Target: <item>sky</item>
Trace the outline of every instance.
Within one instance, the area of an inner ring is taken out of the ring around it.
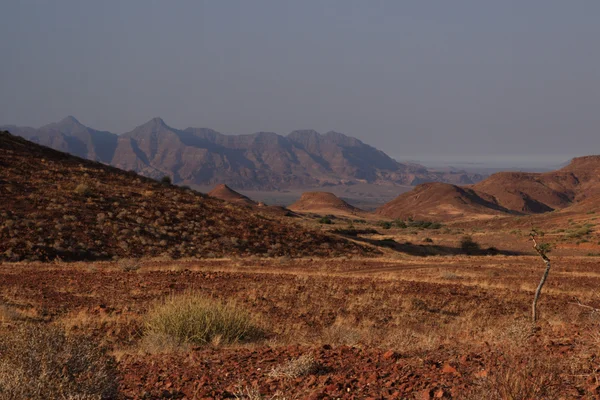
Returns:
[[[596,0],[466,1],[262,1],[223,0],[207,1],[47,1],[1,1],[0,6],[0,123],[38,127],[72,114],[87,126],[117,133],[126,132],[158,115],[174,128],[208,127],[229,135],[268,131],[286,134],[297,129],[333,130],[353,136],[399,159],[513,159],[561,162],[574,155],[600,154],[600,2]]]

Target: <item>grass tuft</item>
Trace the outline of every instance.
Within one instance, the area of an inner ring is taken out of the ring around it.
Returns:
[[[270,371],[269,376],[275,378],[297,378],[308,375],[317,373],[319,369],[319,365],[312,354],[304,354],[299,357],[277,366]]]
[[[205,345],[210,344],[214,345],[256,340],[262,337],[262,331],[254,322],[252,315],[232,302],[224,303],[193,293],[170,296],[154,306],[148,313],[145,326],[145,336],[164,337],[169,338],[181,345]]]

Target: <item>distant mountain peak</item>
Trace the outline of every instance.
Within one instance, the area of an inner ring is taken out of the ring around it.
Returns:
[[[166,124],[162,118],[158,117],[154,117],[145,123],[135,128],[135,129],[144,128],[163,128],[172,129]]]
[[[74,116],[70,115],[61,120],[59,123],[62,124],[73,124],[82,125]]]

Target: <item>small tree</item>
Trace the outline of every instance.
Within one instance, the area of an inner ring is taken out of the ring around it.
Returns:
[[[547,243],[542,243],[538,245],[535,238],[539,233],[533,228],[530,233],[531,240],[533,241],[533,246],[536,251],[540,256],[544,262],[546,266],[545,271],[537,288],[535,293],[534,298],[532,305],[532,322],[535,323],[537,319],[537,303],[539,298],[541,294],[541,291],[550,271],[551,265],[549,258],[547,257],[547,253],[550,252],[550,245]]]
[[[171,185],[172,183],[172,181],[170,177],[168,176],[163,176],[161,179],[161,183],[165,185]]]

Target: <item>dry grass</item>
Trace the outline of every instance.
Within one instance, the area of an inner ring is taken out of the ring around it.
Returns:
[[[525,400],[536,399],[553,400],[563,398],[562,388],[563,380],[556,360],[538,359],[534,356],[525,360],[521,360],[515,357],[508,356],[500,365],[486,376],[479,379],[471,393],[464,398],[471,400],[479,399],[500,400]]]
[[[113,359],[91,341],[82,337],[66,336],[62,330],[54,326],[33,325],[22,326],[2,336],[0,342],[0,398],[17,400],[22,399],[105,399],[117,397],[118,382]]]
[[[237,384],[236,392],[232,395],[234,395],[235,399],[242,400],[288,400],[300,398],[295,396],[293,397],[287,396],[279,392],[269,396],[262,395],[258,387],[254,386],[243,385],[243,383]]]
[[[255,340],[261,337],[262,333],[261,329],[255,324],[253,316],[233,302],[224,303],[193,292],[189,292],[179,295],[173,295],[155,305],[148,313],[145,324],[145,337],[153,336],[155,338],[149,340],[162,340],[166,338],[179,344],[206,345],[210,344],[217,345],[224,343],[231,343]]]
[[[268,375],[275,378],[297,378],[317,373],[319,369],[319,365],[312,354],[304,354],[304,355],[277,366],[270,371]]]

